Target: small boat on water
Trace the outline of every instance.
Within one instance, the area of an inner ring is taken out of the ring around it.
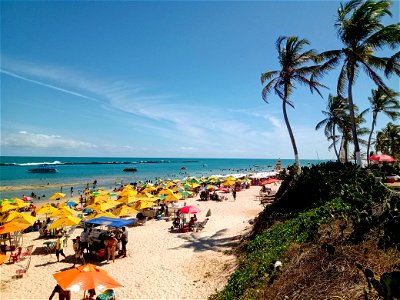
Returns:
[[[40,165],[36,168],[32,168],[27,170],[28,172],[33,173],[56,173],[59,171],[56,168],[46,164],[42,164],[44,165]]]
[[[137,168],[126,168],[122,170],[125,172],[136,172],[137,170]]]

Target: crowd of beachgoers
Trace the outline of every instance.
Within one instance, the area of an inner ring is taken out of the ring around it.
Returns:
[[[31,221],[36,220],[27,227],[19,240],[23,254],[31,244],[32,246],[29,256],[30,267],[26,268],[27,259],[16,259],[14,263],[9,254],[17,251],[6,251],[6,259],[0,267],[2,279],[1,296],[8,299],[42,299],[48,297],[57,283],[52,275],[60,271],[86,263],[92,263],[104,269],[122,285],[114,290],[119,299],[204,299],[216,290],[223,287],[230,272],[235,266],[235,258],[225,252],[235,245],[250,227],[249,223],[263,208],[258,197],[266,174],[258,174],[251,177],[238,175],[225,177],[211,176],[206,179],[189,178],[185,181],[158,181],[117,187],[113,190],[103,191],[89,188],[81,194],[71,198],[64,194],[54,195],[46,204],[36,207],[28,202],[29,212],[22,213]],[[95,227],[86,222],[108,217],[132,222],[124,226],[114,227],[102,225]],[[58,219],[68,218],[77,223],[73,226],[57,225]],[[279,187],[279,183],[268,184],[268,190],[274,193]],[[16,272],[21,269],[28,269],[22,278],[16,279]],[[83,292],[72,292],[72,299],[82,299]],[[25,288],[16,290],[15,283]],[[195,210],[182,211],[186,207],[190,207]],[[73,216],[67,213],[74,210]]]

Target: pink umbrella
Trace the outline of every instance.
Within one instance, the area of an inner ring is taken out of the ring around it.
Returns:
[[[201,211],[200,210],[200,209],[194,206],[190,205],[189,206],[185,206],[179,209],[180,212],[186,214],[195,214]]]
[[[374,161],[385,162],[392,162],[396,161],[396,159],[388,155],[384,154],[378,154],[368,157],[368,160]]]
[[[33,199],[32,198],[27,196],[23,196],[21,199],[25,201],[29,201]]]

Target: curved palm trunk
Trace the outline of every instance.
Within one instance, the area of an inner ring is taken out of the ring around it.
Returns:
[[[367,151],[367,157],[371,156],[370,155],[370,153],[369,149],[370,151],[371,140],[374,129],[376,122],[377,117],[377,113],[375,110],[373,113],[373,117],[371,129],[368,140]],[[368,159],[367,158],[368,166],[370,163]]]
[[[336,143],[336,134],[335,136],[336,129],[335,131],[336,127],[334,123],[332,131],[333,139],[333,143],[335,154],[337,158],[338,162],[339,160],[339,154],[337,150]]]
[[[285,98],[284,98],[282,103],[282,107],[285,123],[287,127],[291,141],[294,153],[295,159],[295,165],[296,165],[298,170],[296,171],[300,174],[301,170],[299,159],[298,152],[296,144],[292,130],[287,116],[286,105],[286,101],[287,97],[285,94]]]
[[[348,76],[349,76],[348,81],[348,96],[349,106],[351,125],[354,147],[356,158],[356,162],[358,166],[361,166],[361,157],[359,143],[357,133],[356,122],[355,117],[354,106],[352,96],[352,87],[354,80],[354,65],[351,65],[350,68]]]

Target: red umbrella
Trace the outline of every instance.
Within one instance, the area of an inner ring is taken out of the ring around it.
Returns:
[[[179,209],[180,212],[186,214],[195,214],[201,211],[200,210],[200,209],[194,206],[190,205],[189,206],[185,206]]]
[[[277,182],[280,182],[280,180],[272,178],[268,178],[262,182],[264,183],[262,184],[269,184]]]
[[[27,196],[23,196],[21,199],[25,201],[29,201],[33,199],[32,198]]]
[[[374,161],[385,162],[392,162],[396,161],[396,159],[388,155],[384,154],[378,154],[368,157],[368,160]]]

